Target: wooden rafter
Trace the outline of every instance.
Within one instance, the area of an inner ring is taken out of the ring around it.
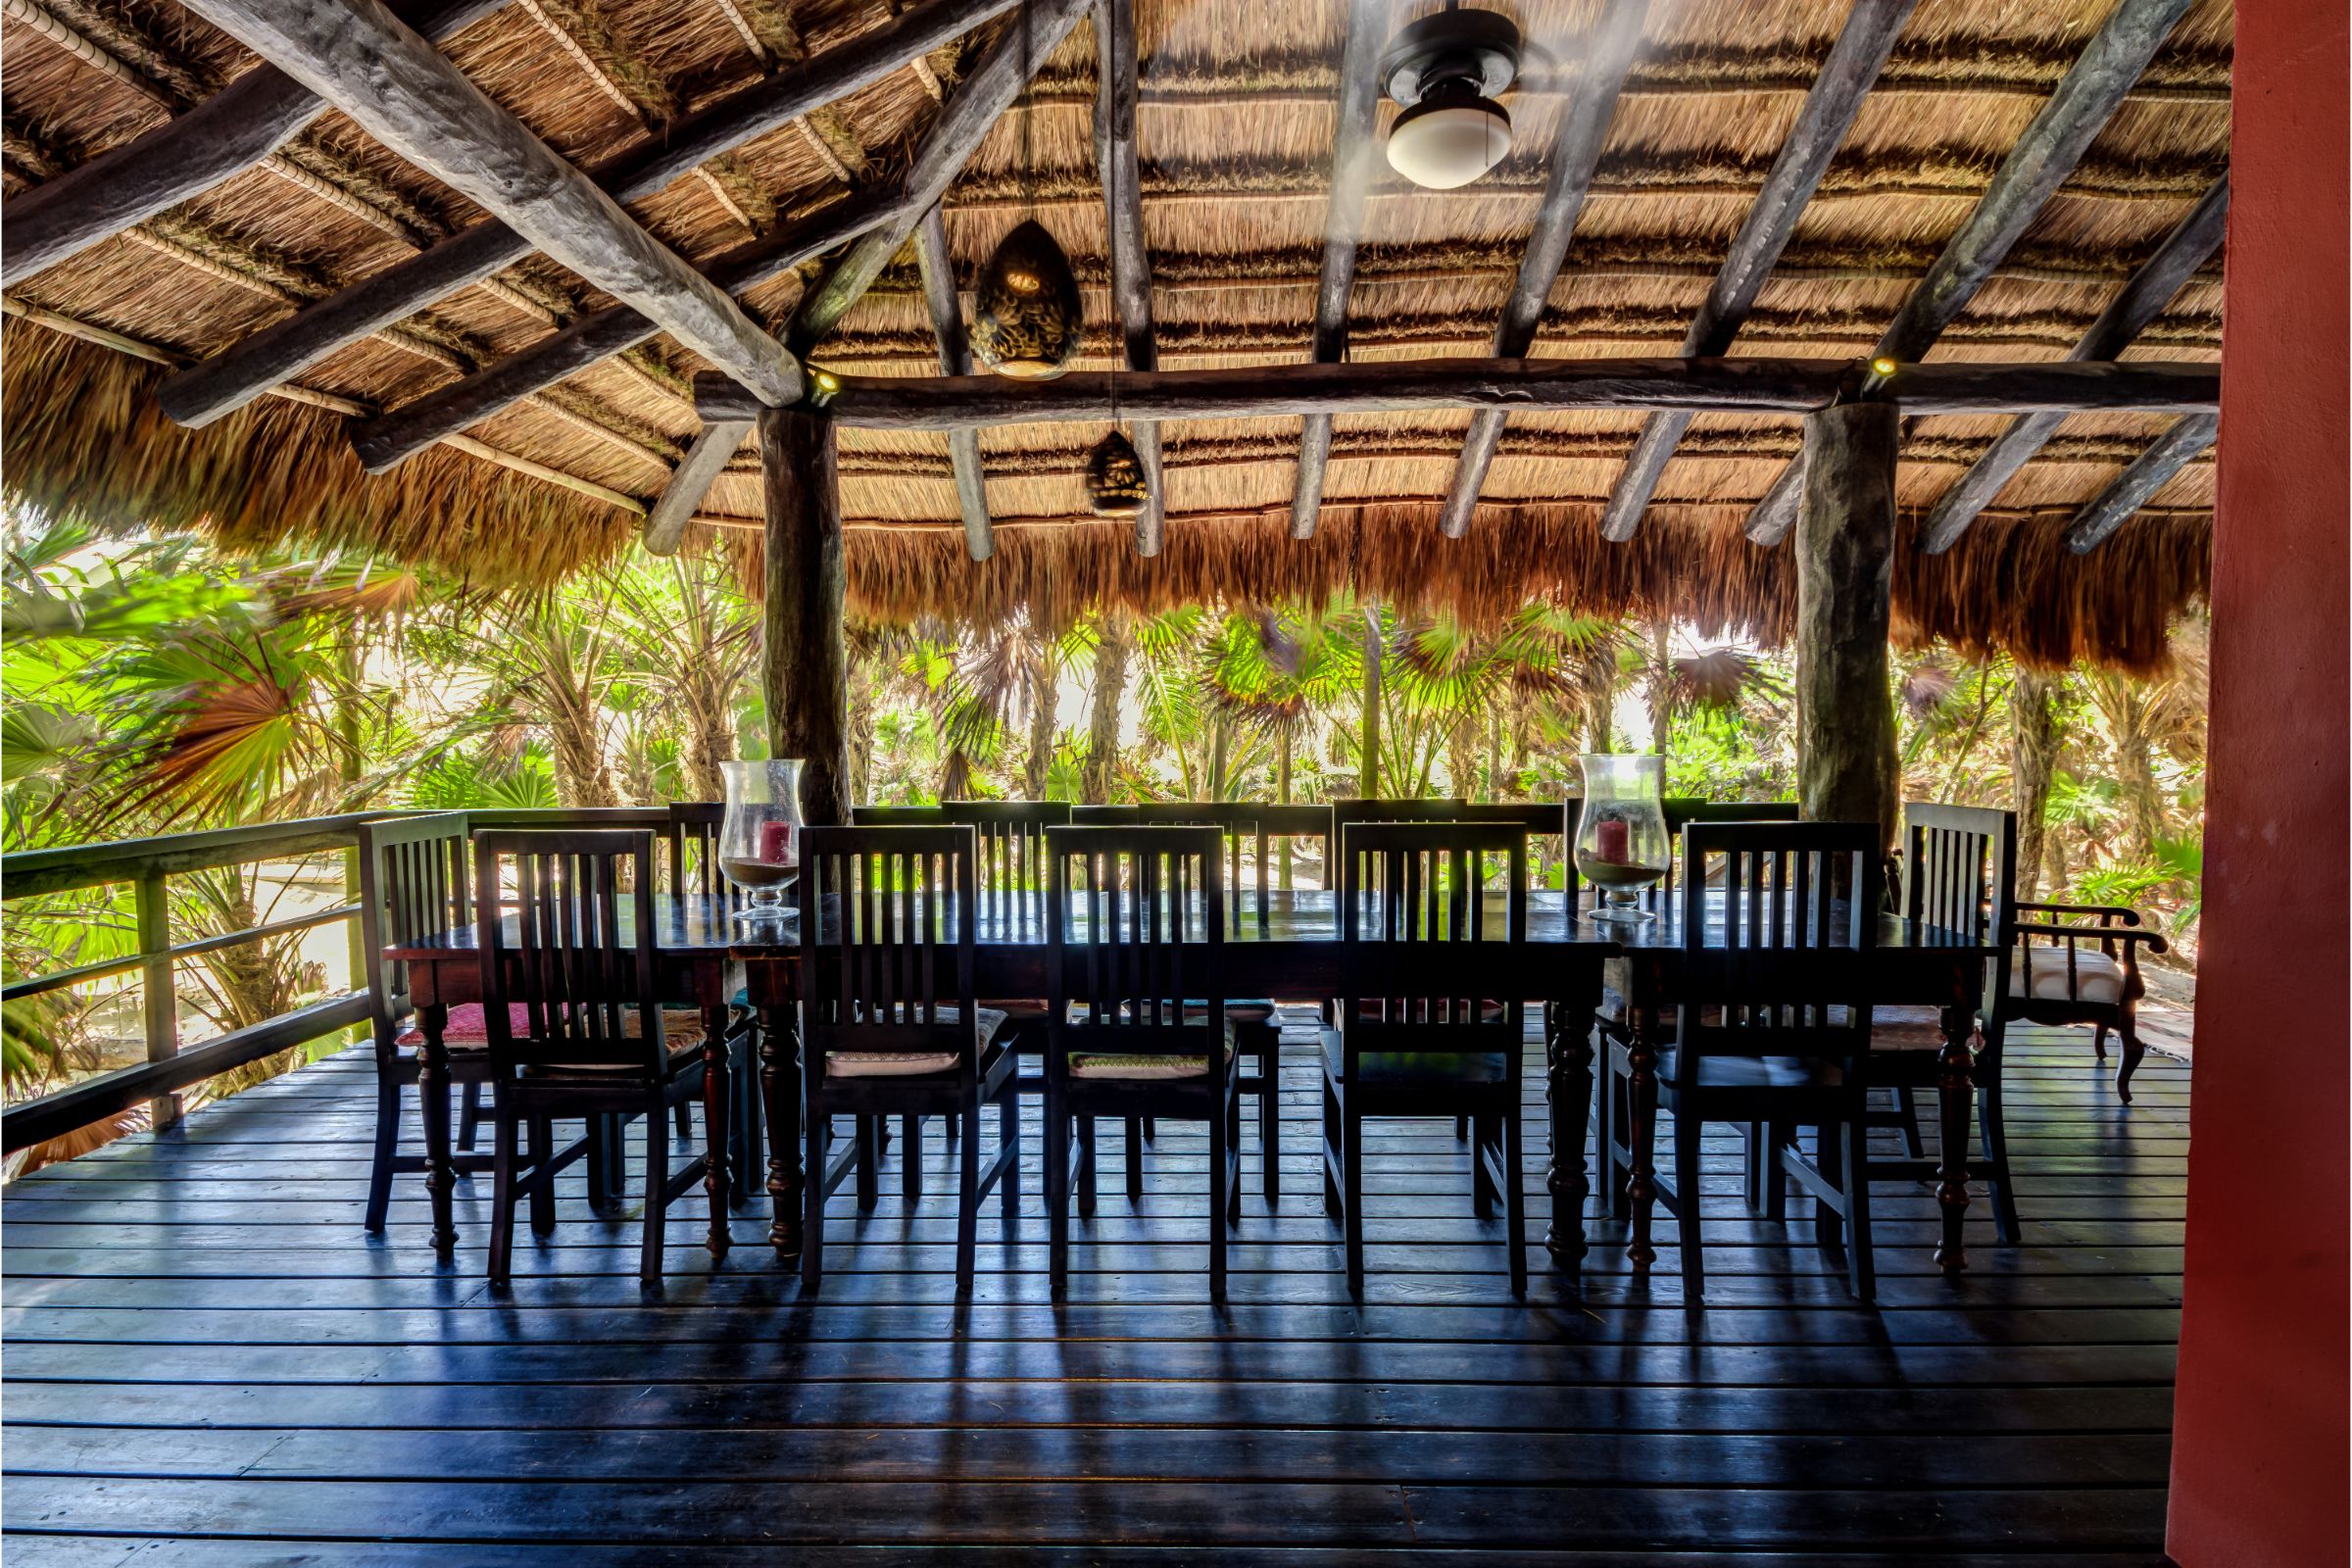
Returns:
[[[964,319],[942,211],[935,205],[923,218],[915,233],[918,265],[943,376],[969,376],[972,365]],[[970,560],[984,561],[994,555],[993,527],[985,491],[985,472],[976,430],[961,429],[948,432],[952,470]]]
[[[702,265],[703,275],[729,293],[742,293],[845,241],[853,242],[824,277],[805,294],[786,338],[796,355],[823,337],[871,283],[1021,88],[1028,72],[1065,36],[1085,8],[1082,0],[1031,0],[952,97],[921,141],[906,177],[893,187],[874,187],[808,219],[785,225]],[[370,471],[387,467],[447,433],[484,419],[531,393],[655,336],[662,328],[624,304],[586,314],[565,329],[482,371],[431,392],[355,430],[354,448]]]
[[[1321,268],[1317,281],[1312,346],[1316,363],[1339,363],[1348,349],[1348,313],[1356,265],[1365,200],[1377,163],[1378,62],[1390,12],[1386,7],[1359,3],[1348,8],[1348,23],[1339,71],[1337,115]],[[1304,417],[1292,505],[1291,538],[1311,539],[1319,517],[1333,433],[1332,416],[1317,412]]]
[[[2126,468],[2100,494],[2079,512],[2064,538],[2071,552],[2084,554],[2115,532],[2189,461],[2213,444],[2218,432],[2218,415],[2194,414],[2180,419]]]
[[[1547,299],[1559,274],[1614,115],[1618,96],[1640,44],[1647,7],[1639,0],[1608,0],[1583,48],[1584,68],[1548,156],[1549,172],[1517,277],[1494,338],[1494,355],[1503,359],[1522,358],[1532,347]],[[1441,516],[1442,532],[1456,539],[1466,533],[1508,415],[1503,409],[1484,409],[1473,416]]]
[[[1821,360],[1611,358],[1583,360],[1451,359],[1119,373],[1072,372],[1051,382],[1011,382],[992,375],[923,379],[842,375],[827,412],[841,425],[908,430],[948,430],[997,424],[1093,421],[1108,417],[1114,395],[1121,410],[1137,417],[1164,420],[1460,408],[1590,409],[1808,413],[1862,396],[1866,365]],[[1960,364],[1901,365],[1867,395],[1916,414],[2109,410],[2204,413],[2218,406],[2219,368],[2210,364],[2108,363]],[[753,400],[727,378],[707,373],[695,379],[696,406],[705,420],[754,417]]]
[[[1133,0],[1101,0],[1093,23],[1098,44],[1098,99],[1094,128],[1098,166],[1104,195],[1112,310],[1127,369],[1146,373],[1157,369],[1150,265],[1144,224],[1136,127],[1139,75]],[[1154,420],[1134,421],[1131,439],[1142,466],[1149,493],[1133,526],[1137,554],[1147,558],[1157,556],[1163,545],[1165,511],[1159,427]]]
[[[2077,361],[2115,359],[2156,318],[2222,242],[2229,198],[2229,180],[2226,174],[2171,233],[2071,350],[2067,358]],[[1939,497],[1920,534],[1920,549],[1935,555],[1948,550],[2013,476],[2051,439],[2065,416],[2046,414],[2022,417],[2003,433],[1988,452]]]
[[[11,286],[264,162],[327,111],[318,94],[266,63],[185,113],[7,202],[0,219],[0,285]],[[409,0],[397,10],[402,19],[430,40],[443,41],[500,6],[505,0]]]
[[[1917,0],[1858,0],[1830,53],[1723,264],[1710,292],[1685,337],[1682,353],[1693,357],[1727,353],[1889,54]],[[1619,543],[1631,539],[1690,418],[1686,413],[1656,413],[1648,417],[1624,463],[1601,520],[1602,537]]]
[[[182,424],[201,425],[240,407],[267,386],[292,376],[345,346],[523,258],[533,248],[527,238],[494,217],[274,323],[165,384],[158,393],[167,414]],[[928,0],[873,33],[716,99],[591,171],[595,179],[615,200],[631,203],[656,194],[692,170],[808,112],[880,79],[911,58],[1008,8],[1013,0]],[[797,227],[819,250],[847,236],[825,227],[837,213]],[[815,252],[786,249],[788,266]]]
[[[641,532],[641,543],[652,555],[673,555],[681,543],[685,527],[710,486],[750,436],[753,420],[722,420],[707,423],[694,440],[648,515]]]
[[[1978,203],[1883,334],[1874,356],[1906,362],[1920,359],[1967,304],[2085,154],[2192,0],[2120,0],[2003,162]],[[1751,542],[1776,545],[1795,521],[1802,472],[1794,463],[1786,467],[1752,512],[1744,529]]]

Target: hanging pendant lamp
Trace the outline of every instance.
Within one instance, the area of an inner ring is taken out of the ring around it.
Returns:
[[[1050,380],[1065,372],[1078,355],[1081,333],[1082,310],[1078,283],[1062,249],[1034,219],[1015,227],[998,247],[977,284],[971,347],[976,357],[995,373],[1023,380]]]
[[[1103,436],[1090,452],[1087,466],[1087,487],[1093,511],[1103,517],[1128,518],[1142,514],[1150,500],[1150,484],[1140,456],[1125,434],[1114,428]]]

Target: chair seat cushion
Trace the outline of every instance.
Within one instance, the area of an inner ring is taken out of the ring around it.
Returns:
[[[2074,984],[2070,990],[2067,955],[2063,947],[2034,946],[2026,950],[2026,961],[2012,963],[2009,986],[2010,995],[2047,1001],[2078,1001],[2092,1004],[2115,1005],[2121,1002],[2125,986],[2125,973],[2119,960],[2093,948],[2078,947],[2075,956]]]
[[[488,1031],[483,1004],[472,1003],[451,1005],[442,1034],[444,1046],[451,1051],[480,1051],[488,1048]],[[701,1012],[695,1008],[662,1008],[662,1036],[673,1052],[700,1051],[705,1031]],[[509,1026],[512,1037],[519,1039],[529,1034],[528,1009],[523,1003],[509,1004]],[[641,1031],[642,1012],[632,1005],[622,1009],[624,1038],[636,1039]],[[398,1035],[396,1044],[405,1049],[420,1049],[425,1042],[421,1028],[413,1024]],[[634,1063],[617,1070],[633,1070]]]
[[[1048,1004],[1044,999],[1010,999],[983,998],[978,1002],[981,1008],[1000,1011],[1011,1020],[1028,1021],[1044,1020],[1048,1013]]]
[[[1206,1056],[1141,1054],[1072,1054],[1068,1060],[1068,1070],[1073,1077],[1096,1079],[1117,1079],[1141,1081],[1164,1081],[1203,1077],[1209,1072]]]
[[[919,1052],[890,1052],[829,1051],[826,1055],[827,1074],[840,1077],[917,1076],[954,1070],[960,1062],[960,1054],[953,1051]],[[985,1006],[976,1008],[977,1046],[986,1049],[1008,1019],[1003,1011]],[[936,1014],[939,1024],[949,1025],[960,1022],[960,1009],[956,1006],[939,1006]],[[900,1022],[905,1022],[905,1004],[894,1009]]]
[[[1367,1052],[1357,1055],[1357,1083],[1388,1085],[1417,1083],[1460,1085],[1496,1084],[1508,1081],[1511,1061],[1507,1053],[1433,1051],[1429,1052]],[[1344,1030],[1324,1029],[1320,1033],[1326,1063],[1335,1076],[1344,1068]]]
[[[1681,1089],[1836,1089],[1843,1084],[1842,1070],[1834,1062],[1810,1057],[1702,1054],[1697,1061],[1696,1084],[1684,1082],[1682,1053],[1671,1048],[1658,1054],[1659,1080]]]
[[[665,1077],[671,1078],[702,1062],[704,1034],[699,1021],[699,1012],[665,1013],[664,1042],[668,1049]],[[567,1076],[606,1077],[640,1072],[641,1062],[627,1061],[536,1063],[525,1068],[526,1074],[533,1076]],[[689,1035],[667,1020],[680,1015],[693,1021]]]

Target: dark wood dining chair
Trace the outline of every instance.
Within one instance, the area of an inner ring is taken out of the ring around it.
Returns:
[[[1876,1293],[1868,1199],[1868,1058],[1871,1053],[1870,968],[1878,935],[1883,841],[1874,823],[1690,823],[1684,832],[1680,991],[1656,1037],[1611,1053],[1606,1093],[1616,1102],[1602,1158],[1608,1186],[1625,1185],[1638,1251],[1647,1252],[1648,1207],[1655,1200],[1676,1215],[1686,1297],[1694,1301],[1704,1294],[1701,1158],[1704,1126],[1711,1121],[1816,1130],[1815,1155],[1807,1159],[1794,1136],[1773,1145],[1774,1180],[1791,1179],[1816,1199],[1816,1236],[1825,1247],[1844,1245],[1851,1290],[1864,1300]],[[1673,1176],[1656,1172],[1652,1148],[1660,1109],[1675,1117]]]
[[[377,1069],[377,1107],[365,1224],[370,1234],[384,1230],[394,1175],[426,1170],[423,1153],[399,1154],[405,1090],[417,1084],[425,1039],[414,1020],[407,964],[383,956],[388,947],[416,942],[471,923],[468,818],[459,811],[364,821],[358,828],[363,947],[371,965],[370,1019]],[[489,1169],[489,1156],[469,1152],[480,1088],[489,1080],[488,1038],[480,1004],[450,1008],[442,1028],[450,1084],[462,1086],[467,1109],[461,1123],[455,1166],[464,1173]],[[420,1106],[420,1115],[449,1115],[446,1086],[438,1106]]]
[[[1924,838],[1907,831],[1905,857],[1913,896],[1925,885],[1931,907],[1959,896],[1949,883],[1967,883],[1971,845],[2006,845],[2004,869],[1996,883],[2001,902],[1997,934],[2005,953],[1989,980],[1983,1017],[1987,1048],[1996,1054],[2011,1022],[2092,1027],[2095,1056],[2105,1062],[2107,1035],[2115,1032],[2122,1050],[2115,1082],[2119,1099],[2131,1102],[2131,1079],[2146,1054],[2137,1030],[2136,1011],[2145,995],[2140,954],[2168,952],[2167,940],[2130,906],[2015,900],[2015,823],[2014,812],[1908,802],[1905,818]]]
[[[1001,1192],[1007,1227],[1017,1215],[1018,1098],[1004,1013],[978,1005],[973,989],[975,834],[969,826],[809,828],[804,832],[799,890],[806,1154],[804,1285],[813,1291],[821,1282],[825,1202],[854,1171],[860,1209],[876,1205],[882,1127],[892,1115],[902,1120],[904,1191],[911,1203],[922,1192],[921,1117],[937,1114],[960,1131],[956,1258],[960,1291],[973,1287],[979,1206],[992,1190]],[[993,1103],[1000,1111],[999,1146],[984,1170],[979,1160],[982,1110]],[[835,1116],[851,1116],[857,1132],[829,1166],[826,1148]]]
[[[724,911],[733,911],[741,898],[721,867],[717,849],[725,811],[724,802],[671,802],[667,808],[668,820],[662,843],[664,885],[672,894],[712,898]],[[726,1041],[729,1068],[733,1076],[728,1102],[733,1121],[729,1129],[731,1169],[741,1173],[752,1169],[761,1151],[761,1097],[758,1085],[759,1062],[758,1015],[743,988],[731,997]],[[751,1183],[739,1181],[732,1190],[736,1207],[746,1206],[752,1200]],[[691,1137],[690,1108],[681,1104],[676,1109],[678,1136]]]
[[[1047,834],[1048,1045],[1045,1116],[1047,1200],[1053,1287],[1056,1298],[1066,1292],[1071,1205],[1091,1215],[1096,1196],[1096,1126],[1101,1117],[1204,1121],[1208,1140],[1210,1296],[1222,1301],[1227,1278],[1226,1231],[1239,1215],[1237,1058],[1221,974],[1226,920],[1219,833],[1214,827],[1052,827]]]
[[[1245,850],[1256,851],[1262,875],[1264,839],[1247,807],[1218,803],[1161,802],[1072,807],[1072,826],[1212,826],[1223,835],[1228,936],[1238,937],[1242,932],[1244,901],[1234,891],[1244,880]],[[1280,1029],[1274,998],[1227,999],[1225,1012],[1234,1029],[1235,1051],[1254,1069],[1241,1074],[1241,1096],[1255,1099],[1260,1128],[1262,1191],[1270,1206],[1278,1203],[1280,1153]],[[1126,1174],[1130,1200],[1141,1200],[1143,1181],[1143,1145],[1155,1131],[1140,1120],[1128,1128]],[[1257,922],[1263,928],[1262,888]]]
[[[641,1281],[658,1285],[662,1274],[668,1204],[700,1184],[710,1199],[709,1250],[718,1258],[728,1250],[727,1087],[724,1047],[701,1011],[662,1004],[655,944],[655,831],[636,830],[487,831],[474,836],[475,906],[497,1133],[489,1274],[497,1286],[511,1279],[514,1205],[521,1176],[534,1169],[552,1175],[552,1123],[558,1119],[643,1116],[646,1122]],[[669,1110],[700,1096],[704,1112],[705,1152],[672,1169],[665,1131]],[[533,1231],[545,1235],[555,1223],[553,1182],[540,1179],[529,1188]]]
[[[1449,946],[1494,940],[1525,943],[1528,918],[1525,836],[1507,822],[1342,824],[1340,895],[1343,979],[1337,1025],[1322,1032],[1324,1201],[1343,1221],[1348,1291],[1362,1296],[1365,1244],[1363,1124],[1368,1117],[1454,1117],[1472,1128],[1472,1200],[1482,1218],[1499,1196],[1504,1215],[1511,1288],[1522,1295],[1527,1283],[1524,1184],[1521,1178],[1523,1001],[1490,1002],[1448,986]],[[1501,919],[1488,909],[1488,883],[1502,871]]]

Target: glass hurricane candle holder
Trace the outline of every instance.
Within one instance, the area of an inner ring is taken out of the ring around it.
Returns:
[[[721,871],[744,901],[733,918],[744,927],[781,929],[789,912],[783,893],[797,879],[801,813],[798,794],[802,760],[721,762],[727,792],[718,849]]]
[[[1585,755],[1580,759],[1584,782],[1583,804],[1575,856],[1580,874],[1599,891],[1592,916],[1603,922],[1642,923],[1656,917],[1636,904],[1639,890],[1655,885],[1667,872],[1671,848],[1662,810],[1663,759],[1657,755]]]

